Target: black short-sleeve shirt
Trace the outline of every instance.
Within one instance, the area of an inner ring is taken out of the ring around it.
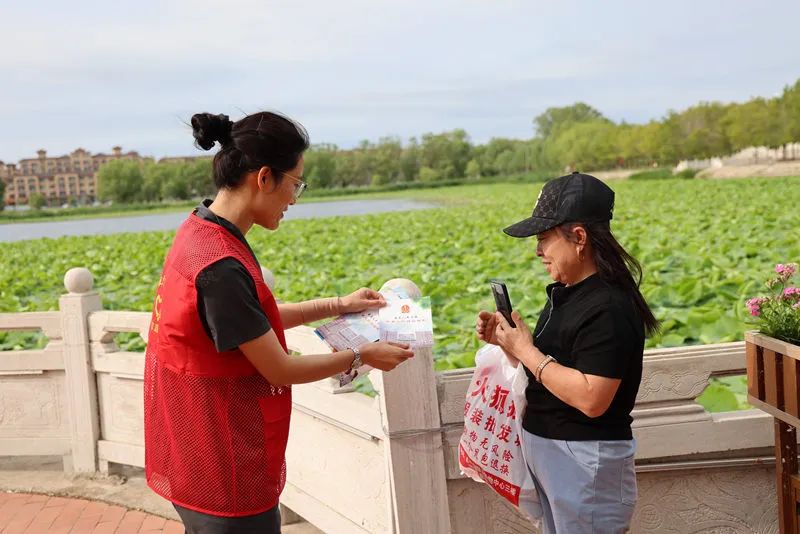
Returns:
[[[203,269],[196,277],[197,307],[200,318],[207,335],[212,339],[218,351],[222,352],[235,349],[241,344],[259,337],[270,330],[271,326],[260,304],[254,281],[245,266],[236,259],[228,257],[219,260]],[[218,216],[208,209],[211,200],[206,199],[195,209],[194,214],[202,219],[219,225],[229,232],[246,246],[255,259],[255,255],[240,230],[228,220]]]
[[[632,438],[630,414],[634,406],[641,379],[644,343],[644,323],[633,302],[624,291],[602,280],[597,273],[574,285],[552,284],[547,288],[548,301],[538,320],[534,333],[534,343],[541,352],[552,356],[562,365],[576,369],[586,374],[621,379],[621,384],[608,410],[598,418],[591,418],[560,400],[542,385],[536,382],[528,368],[529,385],[526,391],[528,404],[522,426],[532,434],[551,439],[576,440],[623,440]]]

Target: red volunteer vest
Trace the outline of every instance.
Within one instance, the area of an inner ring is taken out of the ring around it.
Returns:
[[[241,516],[261,513],[277,505],[286,480],[285,457],[291,410],[291,387],[274,387],[261,376],[239,349],[219,353],[203,328],[197,309],[196,276],[207,266],[223,258],[235,258],[245,266],[254,280],[260,303],[285,351],[286,346],[282,324],[276,303],[264,280],[259,266],[246,246],[222,227],[192,215],[180,226],[165,262],[155,301],[146,354],[144,383],[145,437],[145,468],[148,485],[158,494],[178,505],[204,513],[223,516]]]

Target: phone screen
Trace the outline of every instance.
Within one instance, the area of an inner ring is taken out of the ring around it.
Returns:
[[[492,279],[490,282],[496,305],[496,309],[501,313],[513,328],[517,327],[511,317],[512,308],[506,285],[502,280]]]

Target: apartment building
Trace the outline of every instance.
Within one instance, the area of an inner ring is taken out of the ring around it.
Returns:
[[[123,153],[121,147],[117,146],[112,148],[111,154],[93,154],[80,147],[68,155],[53,157],[48,157],[44,149],[37,151],[37,157],[20,160],[17,164],[5,164],[0,161],[0,179],[6,183],[5,196],[5,205],[27,204],[32,193],[40,193],[49,204],[54,205],[62,204],[73,199],[83,203],[95,201],[97,189],[97,172],[102,165],[110,161],[121,159],[151,162],[152,158],[144,158],[134,151]]]

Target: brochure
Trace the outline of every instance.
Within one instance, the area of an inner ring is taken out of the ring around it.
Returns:
[[[412,348],[429,347],[433,346],[433,329],[430,297],[422,297],[417,299],[404,298],[388,301],[387,306],[379,310],[379,340],[388,342],[409,344]]]
[[[357,313],[344,314],[317,328],[314,332],[335,351],[340,351],[357,347],[380,339],[380,314],[378,308]],[[400,287],[382,290],[381,292],[388,304],[408,297],[404,289]],[[341,373],[338,377],[340,386],[347,385],[358,376],[368,372],[372,368],[364,364],[353,373]]]
[[[379,316],[377,310],[368,310],[360,313],[342,315],[316,329],[315,333],[322,339],[335,351],[340,351],[360,346],[364,344],[379,340]]]

